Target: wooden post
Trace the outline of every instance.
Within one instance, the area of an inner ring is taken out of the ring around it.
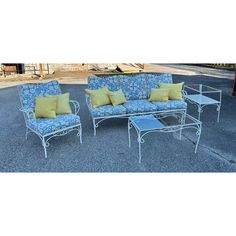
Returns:
[[[42,64],[39,64],[40,73],[40,77],[43,78],[43,68]]]
[[[235,76],[233,89],[232,96],[236,96],[236,70],[235,72]]]

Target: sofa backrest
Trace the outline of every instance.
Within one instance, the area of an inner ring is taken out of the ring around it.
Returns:
[[[107,85],[110,91],[115,91],[121,88],[123,91],[125,95],[128,100],[143,99],[147,99],[150,95],[151,88],[157,88],[159,83],[173,83],[171,74],[144,73],[139,73],[141,74],[121,75],[106,76],[101,77],[91,76],[88,77],[88,88],[91,89],[97,89],[101,88]]]
[[[121,88],[124,93],[125,97],[129,100],[144,99],[148,98],[147,97],[146,86],[146,81],[145,76],[142,75],[144,74],[139,74],[137,75],[130,76],[126,75],[120,76],[120,84]]]
[[[147,87],[147,91],[149,97],[150,95],[152,87],[153,88],[157,88],[159,83],[173,83],[172,76],[171,74],[148,74],[146,75]]]
[[[61,94],[61,90],[58,81],[54,80],[47,83],[29,84],[19,85],[18,88],[20,98],[22,107],[27,109],[30,108],[34,108],[35,106],[35,98],[39,96],[56,95],[57,95]]]
[[[115,91],[119,89],[120,89],[120,84],[119,77],[117,75],[113,75],[115,76],[101,77],[89,76],[88,79],[88,89],[97,89],[101,88],[105,86],[108,86],[108,89],[111,91]]]

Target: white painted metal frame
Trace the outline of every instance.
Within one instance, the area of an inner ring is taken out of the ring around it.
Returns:
[[[89,95],[85,94],[86,98],[86,103],[89,110],[89,118],[92,119],[94,132],[94,136],[96,136],[96,129],[98,128],[99,124],[105,120],[113,118],[126,118],[126,119],[130,117],[131,116],[141,115],[156,114],[162,113],[164,111],[159,111],[145,112],[135,113],[119,115],[106,116],[102,117],[93,117],[92,111],[93,109],[91,101],[91,97]],[[168,112],[173,113],[177,111],[180,113],[186,114],[186,109],[173,109],[171,110],[167,110],[164,112]]]
[[[44,154],[46,159],[47,157],[47,149],[49,146],[49,140],[54,137],[63,136],[71,132],[72,131],[77,131],[77,135],[80,139],[80,143],[82,143],[82,127],[81,123],[58,130],[54,132],[43,135],[42,135],[35,130],[28,126],[27,121],[28,120],[32,119],[36,119],[35,116],[34,110],[32,109],[25,109],[24,110],[23,105],[20,97],[20,100],[22,108],[18,109],[22,112],[23,112],[26,128],[25,138],[27,141],[28,137],[28,134],[31,133],[35,133],[40,139],[42,143],[43,149],[44,147]],[[73,106],[73,114],[78,115],[80,108],[79,102],[78,102],[74,100],[70,100],[70,102]]]
[[[202,119],[201,118],[201,113],[203,112],[203,108],[210,105],[214,105],[216,106],[216,110],[218,114],[217,115],[217,122],[219,122],[220,116],[221,105],[222,97],[222,90],[216,89],[212,87],[200,84],[199,83],[200,89],[200,90],[195,89],[190,86],[186,86],[185,84],[184,89],[185,87],[184,96],[185,100],[192,104],[197,106],[198,110],[198,120]],[[217,102],[213,103],[207,104],[200,104],[200,103],[195,101],[188,97],[188,92],[185,90],[188,89],[198,93],[201,97],[203,94],[207,94],[203,96],[205,96],[208,94],[214,93],[218,93],[219,95],[219,100],[217,100],[213,99]],[[210,91],[202,91],[202,86],[206,87],[210,89]]]
[[[139,162],[140,164],[142,159],[141,148],[141,143],[142,145],[145,141],[144,140],[144,136],[148,134],[148,133],[159,132],[167,133],[180,131],[180,139],[181,141],[182,131],[184,129],[190,128],[192,129],[196,129],[197,141],[195,147],[195,153],[197,153],[197,150],[200,138],[201,132],[202,122],[189,115],[186,113],[178,113],[178,111],[174,113],[172,112],[163,112],[159,114],[155,115],[157,119],[162,119],[166,117],[175,116],[179,116],[179,120],[180,124],[178,125],[174,125],[166,126],[162,128],[158,128],[143,130],[142,131],[137,127],[135,123],[128,119],[128,143],[130,148],[131,146],[131,135],[130,130],[134,127],[138,136],[137,141],[138,141],[139,149]],[[189,124],[185,124],[186,117],[192,120],[194,122]]]

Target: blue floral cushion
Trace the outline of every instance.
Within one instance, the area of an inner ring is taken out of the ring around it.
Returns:
[[[123,104],[123,105],[126,109],[128,114],[143,112],[151,112],[156,111],[156,106],[147,100],[129,100],[129,101]]]
[[[147,82],[148,96],[150,96],[151,90],[153,88],[157,88],[159,83],[173,83],[172,76],[171,74],[163,74],[159,75],[155,74],[147,74],[146,76]]]
[[[59,115],[54,119],[47,119],[43,118],[37,119],[31,119],[27,120],[27,125],[32,129],[37,132],[41,135],[46,135],[65,128],[75,125],[80,124],[80,117],[76,115],[71,114],[67,114],[65,115]]]
[[[126,114],[126,110],[124,106],[120,105],[115,106],[109,105],[104,105],[106,106],[102,106],[92,109],[92,113],[93,117],[101,117],[117,115],[124,115]]]
[[[23,107],[27,109],[28,108],[34,108],[35,104],[35,99],[37,95],[38,97],[37,90],[37,84],[28,84],[24,85],[21,85],[17,88],[19,88],[19,94],[22,104]]]
[[[125,95],[127,99],[131,99],[129,100],[136,99],[146,99],[147,97],[146,84],[146,80],[144,75],[142,74],[138,75],[130,76],[120,76],[120,80],[121,88]]]
[[[39,84],[38,85],[38,89],[40,94],[43,94],[43,96],[48,95],[57,95],[61,94],[61,91],[60,86],[58,82],[59,81],[53,80],[55,81],[51,81],[47,83]]]
[[[22,104],[23,107],[27,109],[30,108],[34,108],[35,106],[35,98],[38,96],[54,95],[58,95],[61,94],[61,90],[58,81],[49,81],[51,82],[40,84],[29,84],[21,85],[17,88],[19,88],[19,94]]]
[[[113,75],[115,76],[103,77],[96,77],[92,76],[88,77],[88,89],[92,89],[93,90],[101,88],[105,86],[108,86],[108,89],[111,91],[116,91],[120,89],[120,85],[119,76]]]
[[[156,108],[156,110],[160,111],[163,110],[180,109],[186,109],[187,107],[187,103],[182,100],[171,100],[167,102],[152,102],[153,106],[154,104]]]

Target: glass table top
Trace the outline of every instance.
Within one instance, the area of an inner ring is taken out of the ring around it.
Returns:
[[[157,129],[164,129],[166,128],[175,126],[176,127],[180,126],[184,126],[200,124],[201,122],[195,118],[187,114],[186,115],[185,119],[185,123],[181,125],[179,120],[180,116],[177,116],[173,113],[167,113],[163,112],[163,113],[158,114],[156,118],[152,113],[151,115],[147,115],[133,116],[129,117],[129,121],[140,131],[145,131]]]
[[[191,95],[185,95],[185,98],[188,99],[189,99],[189,100],[202,105],[205,104],[217,104],[221,102],[217,100],[203,95],[201,94],[193,94]]]
[[[165,126],[164,124],[154,117],[154,115],[146,115],[142,116],[133,116],[128,119],[140,130],[143,131],[143,130],[158,129],[164,128]]]

